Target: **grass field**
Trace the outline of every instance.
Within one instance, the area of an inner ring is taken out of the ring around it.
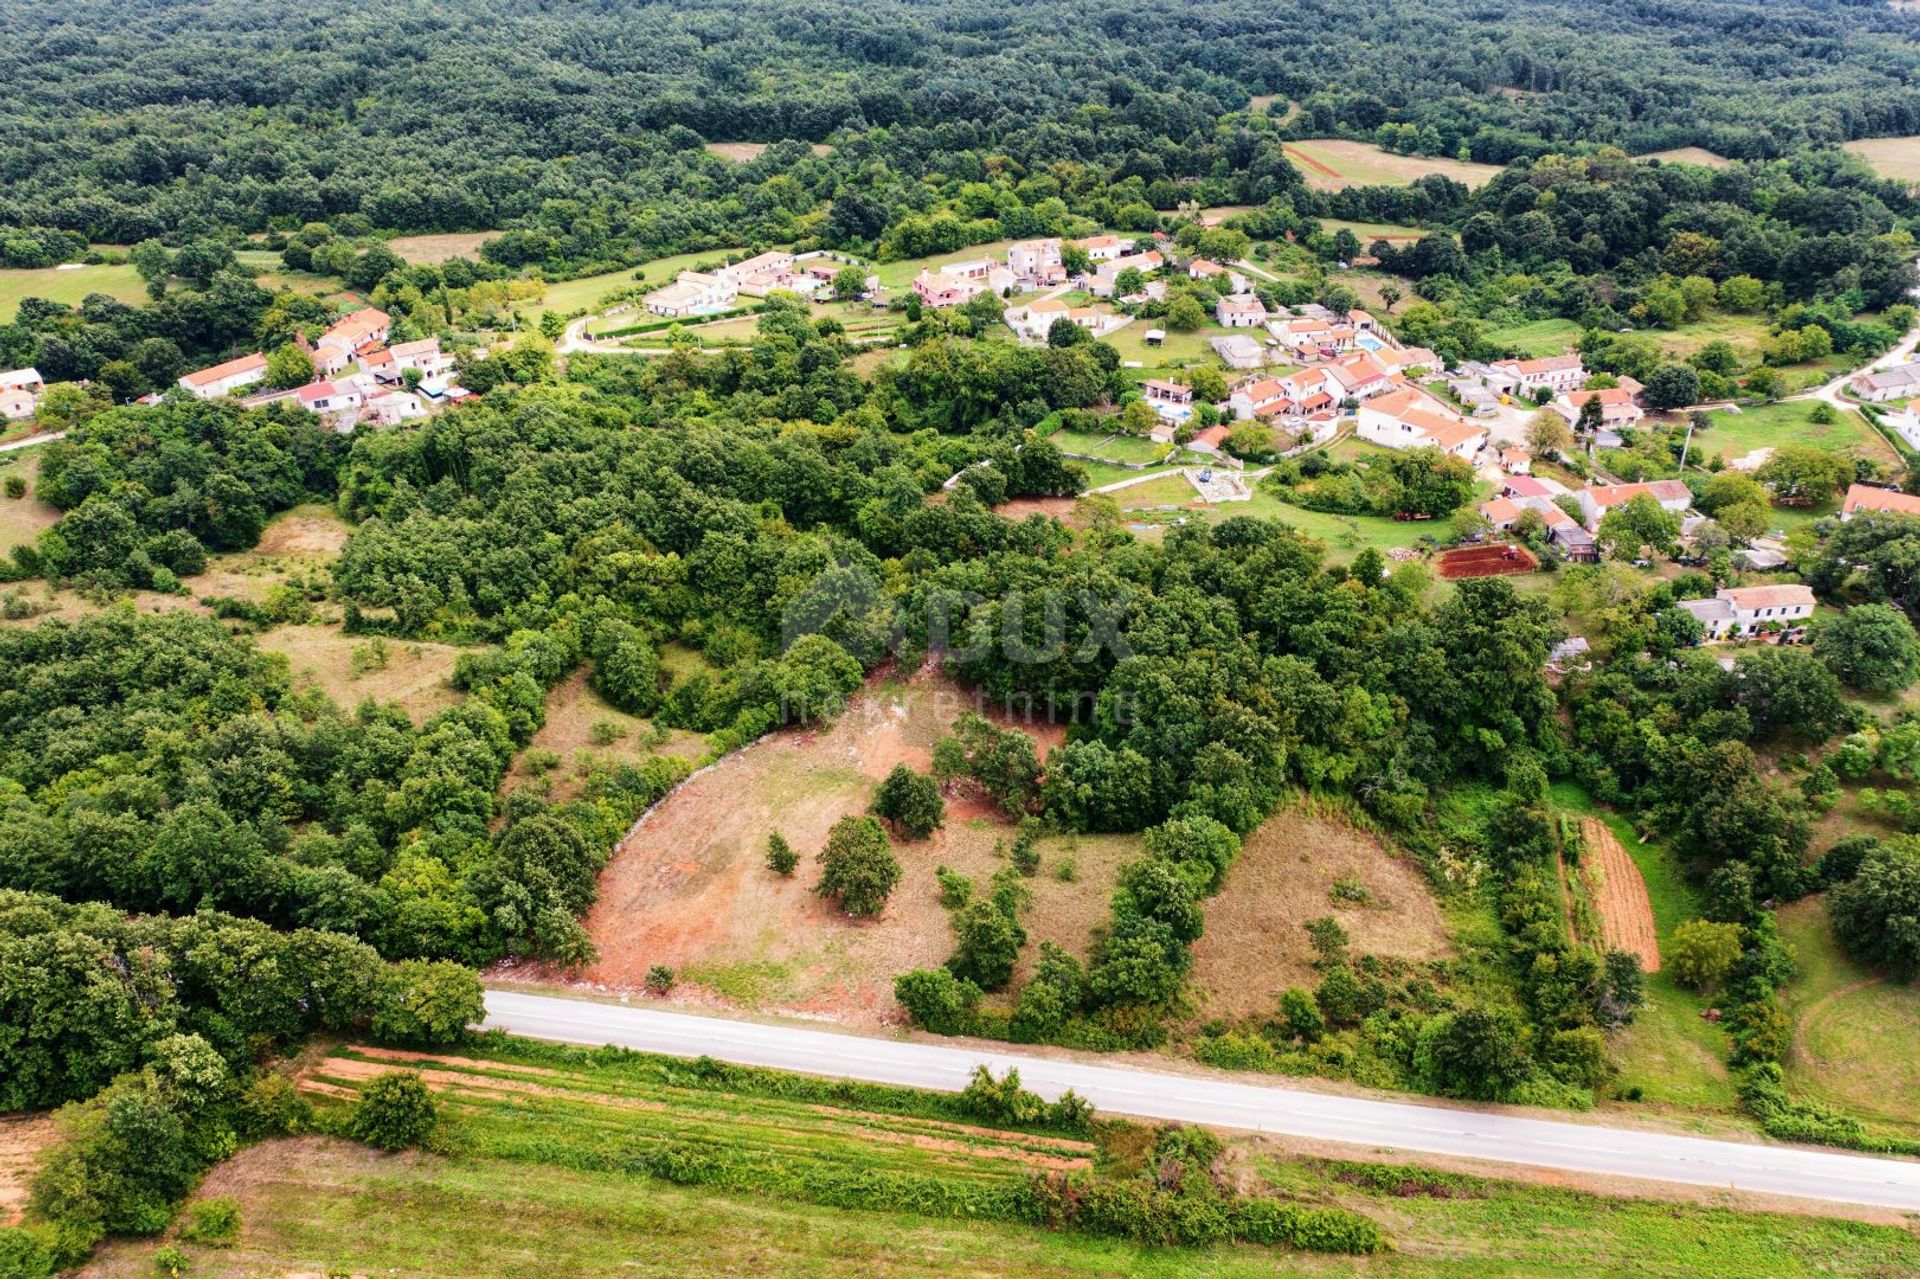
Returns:
[[[1445,521],[1403,522],[1380,516],[1346,516],[1311,511],[1292,505],[1256,488],[1251,500],[1208,509],[1215,519],[1243,515],[1277,519],[1325,543],[1331,561],[1345,563],[1369,547],[1379,549],[1414,545],[1423,534],[1439,535],[1445,531]]]
[[[1788,1085],[1796,1095],[1828,1103],[1867,1122],[1911,1136],[1920,1135],[1920,988],[1887,981],[1849,961],[1833,938],[1823,898],[1809,898],[1778,911],[1780,931],[1793,950],[1800,974],[1781,992],[1794,1023],[1794,1048],[1788,1063]]]
[[[1621,1064],[1620,1086],[1642,1088],[1644,1101],[1619,1105],[1628,1111],[1665,1110],[1672,1117],[1734,1116],[1740,1108],[1725,1061],[1728,1048],[1725,1033],[1699,1016],[1711,1001],[1677,985],[1665,971],[1646,977],[1647,1003],[1633,1023],[1612,1036],[1612,1051]],[[1679,924],[1699,916],[1697,902],[1668,851],[1639,841],[1630,822],[1594,803],[1584,790],[1572,783],[1557,783],[1550,792],[1554,806],[1564,814],[1603,821],[1637,865],[1646,884],[1659,936],[1663,944]]]
[[[1862,158],[1878,173],[1886,177],[1920,183],[1920,135],[1903,137],[1862,139],[1844,143],[1842,148]]]
[[[90,293],[104,293],[129,304],[144,305],[147,301],[145,284],[131,264],[77,265],[66,268],[20,269],[0,269],[0,323],[11,323],[23,298],[31,297],[76,306]]]
[[[1192,485],[1182,474],[1168,474],[1116,491],[1111,495],[1123,510],[1135,510],[1163,506],[1184,506],[1195,501],[1197,496]]]
[[[1168,447],[1141,437],[1119,434],[1098,434],[1061,429],[1053,433],[1049,438],[1056,446],[1070,453],[1093,459],[1118,463],[1152,464],[1161,461],[1169,452]]]
[[[1489,342],[1515,351],[1524,358],[1540,358],[1563,353],[1574,345],[1581,333],[1580,326],[1573,321],[1560,318],[1549,318],[1511,327],[1492,330],[1487,336]]]
[[[1507,1279],[1627,1274],[1716,1279],[1774,1279],[1811,1274],[1895,1276],[1920,1268],[1920,1239],[1898,1226],[1740,1211],[1710,1203],[1637,1201],[1502,1180],[1292,1154],[1271,1143],[1231,1137],[1225,1165],[1238,1192],[1355,1212],[1383,1226],[1392,1250],[1362,1261],[1244,1245],[1168,1250],[956,1213],[953,1191],[987,1196],[1040,1170],[1099,1168],[1098,1176],[1138,1176],[1145,1133],[1135,1124],[1097,1129],[1090,1141],[980,1127],[925,1094],[781,1084],[783,1076],[705,1075],[688,1063],[556,1050],[494,1039],[475,1052],[413,1064],[351,1048],[308,1062],[305,1075],[323,1107],[341,1106],[366,1078],[397,1065],[422,1064],[443,1103],[438,1152],[391,1155],[315,1136],[256,1145],[216,1168],[196,1194],[236,1200],[242,1228],[229,1250],[182,1243],[196,1275],[251,1279],[330,1275],[406,1275],[421,1279],[784,1275],[860,1279],[946,1274],[994,1279],[1340,1277],[1378,1279]],[[646,1176],[646,1155],[664,1149],[738,1161],[732,1192]],[[82,1273],[90,1279],[146,1279],[162,1240],[109,1244]],[[882,1173],[938,1186],[909,1212],[882,1210],[870,1197],[833,1190]],[[794,1173],[770,1194],[752,1189],[778,1172]]]
[[[1710,414],[1711,427],[1694,437],[1694,454],[1703,462],[1716,453],[1728,462],[1760,448],[1794,444],[1807,444],[1868,459],[1896,469],[1902,461],[1889,444],[1855,411],[1840,411],[1835,422],[1823,425],[1810,422],[1811,402],[1795,401],[1749,407],[1740,412],[1716,411]]]
[[[872,272],[878,279],[882,287],[891,291],[907,288],[923,269],[935,269],[949,264],[987,258],[1004,263],[1007,248],[1016,241],[1002,240],[973,246],[951,253],[876,264]]]
[[[599,299],[607,293],[644,284],[651,287],[671,282],[680,271],[722,264],[730,250],[715,249],[658,259],[635,267],[569,281],[547,283],[543,298],[517,303],[515,309],[525,312],[547,310],[562,314],[599,310]]]
[[[1648,153],[1634,158],[1641,160],[1660,160],[1667,163],[1682,163],[1714,168],[1731,167],[1732,161],[1702,147],[1690,146]]]
[[[0,556],[6,555],[16,546],[34,543],[43,530],[58,521],[60,510],[38,499],[37,482],[40,448],[28,448],[0,454],[0,480],[17,475],[28,482],[28,495],[18,499],[0,496]]]
[[[1500,172],[1501,167],[1436,157],[1405,156],[1389,152],[1375,144],[1341,139],[1321,139],[1285,143],[1286,155],[1302,173],[1309,187],[1324,190],[1339,190],[1349,186],[1408,185],[1421,176],[1439,173],[1472,187],[1484,184]]]
[[[388,241],[388,248],[410,264],[436,265],[456,257],[477,258],[480,244],[497,235],[497,231],[421,235],[398,237]]]
[[[1417,227],[1395,224],[1356,222],[1337,219],[1324,219],[1321,223],[1322,229],[1330,236],[1343,229],[1351,231],[1361,242],[1363,249],[1375,240],[1404,241],[1416,240],[1429,232]]]

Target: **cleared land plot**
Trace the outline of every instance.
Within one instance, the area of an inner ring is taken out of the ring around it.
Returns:
[[[563,314],[601,309],[600,299],[608,293],[641,285],[654,286],[670,283],[680,271],[719,266],[738,249],[716,248],[657,259],[638,266],[572,280],[547,283],[542,298],[515,303],[514,309],[524,312],[547,310]]]
[[[1538,567],[1538,561],[1523,546],[1483,545],[1446,551],[1441,555],[1437,570],[1440,577],[1448,580],[1529,573]]]
[[[1898,1128],[1910,1137],[1920,1131],[1920,988],[1888,981],[1848,960],[1833,937],[1823,897],[1805,899],[1778,910],[1779,930],[1794,952],[1800,975],[1781,992],[1794,1026],[1794,1046],[1787,1063],[1789,1088],[1796,1094],[1827,1103],[1872,1124]]]
[[[16,1224],[25,1210],[29,1192],[29,1184],[41,1153],[55,1140],[57,1133],[52,1112],[0,1116],[0,1228]]]
[[[1551,318],[1491,331],[1486,337],[1490,343],[1517,352],[1523,358],[1541,358],[1560,354],[1571,348],[1580,336],[1581,328],[1573,321],[1560,318]]]
[[[1352,232],[1361,242],[1363,249],[1374,241],[1383,239],[1393,242],[1414,241],[1429,233],[1421,228],[1398,224],[1356,222],[1337,219],[1324,219],[1321,223],[1322,228],[1329,236],[1343,229]]]
[[[351,1143],[302,1137],[252,1147],[216,1168],[196,1194],[236,1198],[243,1222],[236,1247],[217,1251],[186,1244],[196,1274],[229,1279],[319,1279],[323,1275],[404,1275],[420,1279],[547,1279],[551,1276],[717,1279],[749,1275],[802,1275],[820,1279],[915,1279],[936,1273],[998,1279],[1104,1279],[1118,1275],[1196,1279],[1314,1279],[1363,1275],[1391,1279],[1581,1279],[1600,1273],[1794,1279],[1811,1273],[1890,1276],[1920,1270],[1920,1241],[1902,1227],[1606,1197],[1462,1177],[1404,1194],[1391,1178],[1376,1190],[1342,1164],[1260,1157],[1257,1174],[1289,1197],[1353,1208],[1386,1224],[1396,1251],[1366,1261],[1238,1247],[1172,1251],[988,1221],[946,1221],[900,1213],[837,1209],[461,1153],[385,1155]],[[161,1240],[110,1242],[81,1273],[87,1279],[150,1279]]]
[[[1192,485],[1183,475],[1174,474],[1156,477],[1115,491],[1109,495],[1126,511],[1167,506],[1188,506],[1198,503],[1198,497]]]
[[[875,264],[872,271],[884,288],[894,290],[907,288],[923,269],[937,269],[945,265],[988,258],[1004,264],[1007,248],[1016,241],[1001,240],[971,246],[949,253]]]
[[[894,844],[904,874],[878,919],[852,920],[811,890],[818,878],[817,857],[835,820],[864,812],[877,783],[899,762],[925,771],[935,742],[975,700],[947,681],[926,675],[872,686],[827,731],[786,731],[727,757],[687,782],[644,817],[602,874],[600,898],[586,921],[601,958],[579,975],[585,983],[638,992],[653,964],[671,965],[682,978],[671,998],[688,1002],[787,1010],[865,1026],[897,1022],[891,982],[902,971],[944,963],[954,944],[933,871],[943,863],[981,885],[999,868],[1016,831],[1004,817],[965,793],[948,796],[945,827],[926,840]],[[1022,970],[1045,939],[1084,955],[1092,926],[1104,921],[1118,865],[1138,852],[1137,836],[1083,836],[1041,840],[1042,872],[1027,882],[1036,900],[1022,920],[1030,936]],[[803,858],[795,876],[782,878],[764,865],[766,838],[778,829]],[[1038,723],[1030,727],[1042,755],[1065,734]],[[1058,864],[1072,858],[1076,882],[1059,879]]]
[[[1248,836],[1221,892],[1205,904],[1205,931],[1194,947],[1193,990],[1203,1016],[1244,1016],[1272,1010],[1286,986],[1313,986],[1318,978],[1304,923],[1331,914],[1349,931],[1352,951],[1417,960],[1440,958],[1452,953],[1446,926],[1420,868],[1341,820],[1296,809],[1278,813]],[[1335,881],[1353,881],[1367,888],[1372,903],[1358,905],[1332,897]]]
[[[1472,187],[1484,184],[1501,171],[1501,167],[1436,157],[1405,156],[1389,152],[1374,144],[1342,139],[1318,139],[1285,143],[1285,153],[1301,171],[1310,187],[1323,190],[1340,190],[1349,186],[1406,185],[1427,174],[1442,174]]]
[[[456,257],[477,258],[479,247],[484,241],[496,236],[499,232],[485,231],[399,237],[388,241],[388,247],[409,264],[436,265]]]
[[[1690,146],[1643,154],[1634,158],[1642,160],[1658,160],[1668,163],[1682,163],[1714,168],[1729,168],[1733,162],[1729,159],[1702,147]]]
[[[1142,437],[1116,433],[1098,434],[1061,429],[1047,438],[1065,452],[1100,461],[1119,463],[1156,463],[1163,459],[1169,451],[1167,447]]]
[[[764,142],[710,142],[703,145],[705,150],[722,159],[736,163],[746,163],[756,159],[767,151],[772,144]],[[810,145],[811,152],[816,156],[823,156],[831,153],[834,148],[829,144],[815,143]]]
[[[0,556],[10,552],[13,547],[34,543],[42,531],[60,519],[60,510],[38,498],[38,476],[40,449],[34,448],[0,454],[0,483],[13,476],[23,477],[29,485],[27,497],[15,498],[0,495]]]
[[[462,695],[448,683],[461,649],[453,646],[389,639],[377,644],[370,637],[349,635],[336,626],[296,625],[276,627],[257,636],[258,647],[286,656],[296,687],[308,683],[321,689],[337,705],[349,710],[367,699],[400,703],[417,725],[435,712],[460,701]]]
[[[616,709],[588,686],[586,672],[582,669],[554,688],[548,695],[545,723],[516,762],[504,784],[509,789],[546,777],[551,788],[549,798],[557,804],[574,798],[579,792],[581,776],[575,765],[581,753],[625,763],[637,763],[654,754],[669,754],[696,760],[706,747],[700,734],[655,727],[643,719]],[[530,762],[549,752],[561,761],[553,772],[535,769]],[[595,741],[595,725],[605,725],[619,735],[611,742]]]
[[[1920,182],[1920,135],[1888,138],[1861,139],[1844,143],[1842,148],[1862,158],[1881,176],[1913,182]]]
[[[1640,1087],[1645,1098],[1641,1103],[1612,1104],[1627,1114],[1655,1110],[1696,1123],[1711,1115],[1733,1116],[1741,1111],[1726,1062],[1729,1045],[1726,1033],[1700,1016],[1712,1001],[1675,983],[1666,972],[1650,974],[1645,983],[1647,1002],[1631,1024],[1610,1035],[1611,1048],[1621,1067],[1621,1088]],[[1668,938],[1679,924],[1700,916],[1700,905],[1668,850],[1639,841],[1628,821],[1596,805],[1579,786],[1560,782],[1551,788],[1551,801],[1561,813],[1603,824],[1642,874],[1659,938]]]
[[[1747,408],[1740,412],[1712,411],[1708,431],[1694,435],[1694,454],[1704,461],[1716,453],[1728,461],[1760,448],[1803,443],[1869,460],[1897,470],[1903,463],[1890,445],[1854,410],[1841,410],[1833,423],[1819,424],[1811,421],[1812,402],[1783,402]]]
[[[9,323],[14,319],[21,301],[29,296],[77,307],[89,293],[104,293],[131,305],[143,305],[148,301],[144,281],[130,264],[78,265],[67,268],[19,269],[0,269],[0,323]]]
[[[1643,972],[1658,973],[1661,967],[1657,928],[1647,887],[1641,872],[1610,829],[1596,817],[1581,822],[1585,849],[1580,869],[1599,914],[1605,948],[1634,954],[1640,959]]]

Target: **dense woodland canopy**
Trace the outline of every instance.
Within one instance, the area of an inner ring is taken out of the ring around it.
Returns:
[[[1105,181],[1220,178],[1248,170],[1256,139],[1215,121],[1259,93],[1301,101],[1296,134],[1368,136],[1386,120],[1432,130],[1431,149],[1499,164],[1578,141],[1616,143],[1633,152],[1696,144],[1738,157],[1778,156],[1811,144],[1920,131],[1913,16],[1878,3],[1511,5],[1221,1],[1176,7],[978,3],[609,5],[566,1],[532,8],[491,0],[459,6],[404,0],[372,12],[320,10],[289,0],[82,0],[56,5],[7,0],[0,16],[0,225],[62,228],[105,242],[363,214],[377,227],[418,231],[543,227],[585,249],[633,234],[654,245],[791,237],[793,221],[831,194],[886,188],[933,174],[977,180],[999,164],[1037,174],[1056,164],[1093,166]],[[738,167],[698,149],[705,140],[836,142],[832,157],[813,159],[797,146]]]

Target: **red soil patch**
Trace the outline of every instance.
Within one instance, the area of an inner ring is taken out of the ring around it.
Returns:
[[[1312,158],[1293,147],[1283,145],[1283,153],[1296,163],[1307,166],[1326,177],[1343,181],[1344,175],[1318,160]]]
[[[1448,580],[1525,573],[1536,569],[1539,563],[1525,548],[1515,545],[1491,544],[1479,546],[1460,548],[1443,553],[1438,564],[1438,575]]]
[[[1644,972],[1657,973],[1661,966],[1657,932],[1648,890],[1638,867],[1608,827],[1597,819],[1588,818],[1581,823],[1585,848],[1582,865],[1601,923],[1605,947],[1638,955]]]
[[[811,891],[829,828],[843,816],[864,813],[875,785],[897,764],[929,769],[934,745],[961,711],[986,708],[945,678],[922,674],[907,681],[873,684],[829,729],[778,733],[699,772],[641,818],[601,875],[600,898],[584,922],[601,955],[597,962],[574,975],[538,966],[497,968],[495,977],[572,982],[641,996],[651,966],[669,965],[680,979],[670,998],[677,1002],[774,1009],[863,1025],[894,1024],[900,1015],[891,993],[894,976],[944,962],[953,947],[947,912],[939,903],[935,867],[944,864],[981,883],[1006,864],[1001,853],[1014,836],[1013,824],[970,795],[949,795],[945,826],[926,840],[894,844],[904,875],[876,919],[854,920]],[[1083,864],[1077,883],[1037,877],[1029,933],[1084,952],[1087,924],[1101,912],[1080,910],[1081,898],[1104,903],[1123,842],[1085,838],[1042,841],[1041,853],[1049,869],[1066,855]],[[777,876],[763,862],[767,838],[777,829],[802,856],[792,877]],[[1065,725],[1014,722],[1033,737],[1040,757],[1065,739]]]
[[[1009,520],[1018,522],[1035,513],[1057,519],[1066,524],[1073,524],[1078,499],[1073,497],[1041,497],[1012,499],[995,508],[995,513]]]

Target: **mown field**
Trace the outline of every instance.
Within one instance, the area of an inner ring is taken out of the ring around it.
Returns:
[[[1335,191],[1349,186],[1408,185],[1421,176],[1438,173],[1473,187],[1482,185],[1500,172],[1500,167],[1441,157],[1411,156],[1389,152],[1375,144],[1342,139],[1320,139],[1286,143],[1286,154],[1300,170],[1311,188]]]
[[[1881,176],[1920,183],[1920,136],[1899,137],[1860,139],[1843,143],[1843,148],[1866,161]]]
[[[1716,411],[1710,414],[1711,425],[1705,433],[1695,433],[1694,450],[1702,462],[1716,454],[1729,462],[1756,449],[1791,444],[1806,444],[1871,460],[1891,468],[1900,468],[1901,460],[1890,445],[1854,410],[1839,411],[1833,423],[1821,424],[1810,421],[1813,404],[1805,401],[1787,401],[1744,408],[1740,412]]]
[[[144,305],[147,300],[145,284],[131,264],[77,265],[66,268],[18,269],[0,269],[0,323],[11,323],[23,299],[31,296],[76,307],[90,293],[104,293],[131,305]]]
[[[438,1153],[385,1155],[344,1142],[302,1137],[251,1148],[214,1170],[199,1194],[236,1200],[242,1227],[229,1250],[182,1244],[195,1276],[402,1275],[436,1279],[547,1279],[551,1276],[915,1276],[939,1273],[1014,1279],[1123,1275],[1235,1279],[1282,1276],[1479,1279],[1630,1274],[1752,1279],[1820,1274],[1893,1277],[1920,1268],[1920,1239],[1897,1226],[1739,1211],[1706,1203],[1634,1201],[1466,1175],[1287,1154],[1270,1143],[1231,1140],[1224,1163],[1238,1192],[1355,1213],[1383,1227],[1392,1250],[1370,1258],[1327,1256],[1252,1245],[1164,1249],[957,1213],[938,1195],[900,1212],[871,1197],[847,1207],[807,1201],[804,1179],[763,1194],[639,1172],[649,1150],[698,1151],[742,1161],[748,1180],[808,1168],[820,1187],[840,1177],[919,1177],[955,1192],[985,1195],[1039,1172],[1097,1169],[1100,1177],[1136,1175],[1147,1134],[1129,1124],[1081,1140],[970,1124],[924,1100],[890,1102],[879,1089],[823,1097],[817,1084],[792,1090],[702,1077],[692,1063],[581,1053],[498,1040],[474,1054],[422,1063],[444,1106]],[[404,1062],[349,1048],[311,1062],[305,1074],[323,1106],[343,1104],[366,1077]],[[158,1242],[110,1244],[81,1274],[96,1279],[150,1276]]]

